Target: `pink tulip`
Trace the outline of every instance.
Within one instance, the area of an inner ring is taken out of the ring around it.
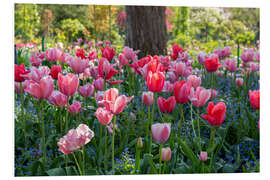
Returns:
[[[243,80],[244,82],[243,78],[236,78],[236,84],[238,87],[243,86]]]
[[[72,114],[76,114],[80,112],[81,108],[81,102],[75,101],[74,100],[73,104],[68,107],[68,111]]]
[[[98,74],[102,77],[104,77],[104,75],[106,76],[110,73],[111,65],[107,59],[106,58],[102,58],[99,60],[98,69]]]
[[[113,117],[113,114],[109,111],[104,108],[99,107],[96,111],[95,114],[95,115],[100,123],[103,125],[108,125],[111,121]]]
[[[226,60],[224,63],[227,70],[231,72],[235,72],[237,69],[237,63],[235,59],[230,59],[232,60]]]
[[[170,147],[165,147],[167,148],[162,148],[161,151],[162,155],[161,153],[162,161],[168,162],[171,158],[171,151]]]
[[[40,66],[41,62],[42,64],[43,58],[41,54],[41,52],[40,54],[38,50],[34,52],[32,52],[32,55],[30,59],[30,62],[32,66],[36,66],[36,67]]]
[[[208,156],[207,152],[205,152],[201,151],[199,157],[200,161],[204,161],[203,162],[207,161],[208,157]]]
[[[113,123],[109,123],[111,124],[106,126],[106,127],[109,133],[112,134],[113,134]],[[116,125],[115,123],[115,129],[119,128],[118,127],[117,123]]]
[[[96,90],[103,90],[104,84],[104,79],[103,78],[99,78],[95,80],[94,79],[93,84]]]
[[[147,92],[143,92],[142,99],[143,103],[146,105],[152,105],[154,100],[153,97],[153,92],[149,91]]]
[[[194,75],[190,75],[189,77],[188,75],[187,81],[191,83],[192,87],[196,88],[195,89],[200,86],[201,82],[201,78]]]
[[[259,71],[259,64],[258,64],[254,62],[250,62],[249,64],[251,72],[254,72]]]
[[[60,91],[67,96],[73,95],[77,90],[79,83],[79,81],[78,76],[71,73],[68,73],[68,74],[64,76],[64,75],[61,74],[63,73],[59,73],[58,76],[58,86]]]
[[[211,90],[204,89],[203,87],[197,87],[195,92],[193,86],[190,91],[190,100],[195,107],[203,107],[210,98],[211,96]]]
[[[203,53],[199,53],[197,58],[199,63],[202,65],[204,65],[204,60],[207,55],[206,53],[202,52]]]
[[[21,83],[22,83],[22,93],[24,93],[26,88],[27,88],[28,80],[24,80],[26,81],[20,82],[15,82],[14,86],[15,84],[15,91],[20,94],[21,93],[20,84]]]
[[[119,56],[119,61],[121,66],[123,66],[127,65],[129,61],[128,60],[124,54],[122,53],[120,53]]]
[[[169,93],[173,92],[173,84],[168,81],[165,81],[165,84],[163,88],[163,91]]]
[[[54,61],[55,63],[58,59],[59,61],[62,55],[62,50],[55,47],[52,48],[46,51],[46,58],[50,61]]]
[[[137,53],[140,51],[138,50],[134,51],[133,49],[128,47],[124,47],[122,51],[122,52],[127,59],[133,61],[137,59]]]
[[[259,63],[260,59],[260,52],[259,51],[255,54],[255,58],[257,62],[258,61]]]
[[[250,48],[251,49],[245,49],[244,52],[241,53],[241,57],[240,57],[243,62],[243,63],[247,63],[253,60],[254,56],[254,50]]]
[[[169,66],[171,62],[169,57],[167,56],[159,56],[159,62],[164,66]]]
[[[57,106],[65,106],[67,103],[67,96],[58,91],[54,90],[48,99],[51,104]]]
[[[173,112],[174,109],[176,104],[176,101],[174,96],[172,96],[167,99],[167,100],[162,97],[159,97],[158,100],[158,105],[160,109],[162,112],[163,113],[169,113]]]
[[[118,89],[114,88],[108,89],[105,93],[103,101],[100,102],[106,109],[114,114],[118,114],[121,113],[129,101],[133,99],[134,97],[135,96],[130,97],[126,97],[125,95],[118,96]]]
[[[103,100],[105,93],[104,91],[99,91],[95,93],[95,99],[98,106],[100,106],[102,105],[98,102],[101,102]]]
[[[174,85],[174,95],[177,102],[177,103],[182,104],[184,104],[188,102],[189,100],[190,90],[192,86],[190,83],[183,80],[179,82],[175,82]]]
[[[83,86],[80,86],[80,92],[81,96],[85,97],[89,97],[89,96],[93,95],[94,91],[94,86],[92,84],[88,83]]]
[[[186,64],[182,62],[176,62],[174,66],[175,73],[178,77],[183,76],[184,76],[185,71],[186,67]]]
[[[170,123],[166,123],[160,124],[161,123],[156,123],[151,126],[152,133],[152,137],[154,140],[155,141],[159,143],[162,143],[167,141],[170,135],[171,128],[171,124]]]
[[[218,91],[214,90],[215,89],[210,89],[211,91],[211,98],[209,99],[213,99],[216,98],[217,94],[218,96]]]
[[[52,76],[46,76],[42,78],[41,79],[39,82],[37,82],[30,80],[28,81],[27,88],[24,90],[33,96],[38,99],[46,99],[50,96],[53,91],[54,86],[53,81],[51,77]]]
[[[88,60],[87,59],[83,59],[76,57],[74,57],[69,61],[69,65],[71,66],[73,72],[78,73],[83,73],[86,68],[87,68],[88,64]]]
[[[59,150],[65,154],[68,154],[76,150],[82,146],[90,142],[90,141],[94,136],[94,132],[88,128],[88,126],[84,124],[80,124],[76,129],[77,130],[73,129],[69,130],[69,131],[65,136],[61,138],[57,144],[59,148]]]
[[[169,80],[171,83],[175,83],[177,80],[178,79],[175,73],[176,72],[171,71],[170,70],[167,74],[169,78]]]

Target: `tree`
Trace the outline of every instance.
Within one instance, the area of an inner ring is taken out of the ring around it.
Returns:
[[[125,45],[130,47],[134,49],[140,49],[139,57],[142,57],[148,54],[155,55],[167,54],[166,46],[167,40],[167,33],[165,17],[165,11],[166,7],[156,6],[126,6],[126,34]]]

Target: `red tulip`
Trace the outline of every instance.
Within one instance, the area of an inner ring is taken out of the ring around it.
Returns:
[[[67,103],[67,96],[58,91],[54,90],[48,99],[50,103],[56,106],[65,106]]]
[[[147,76],[147,85],[150,91],[155,92],[161,92],[164,86],[165,81],[165,77],[164,73],[160,72],[152,73],[152,71],[149,71],[149,72]]]
[[[160,124],[162,123],[156,123],[151,126],[152,136],[153,140],[159,143],[162,143],[167,141],[170,135],[171,128],[171,124],[170,123],[166,123]]]
[[[40,82],[37,82],[30,80],[28,82],[27,88],[24,90],[33,96],[38,99],[45,99],[49,98],[49,97],[53,91],[53,86],[54,86],[52,78],[50,76],[46,76],[46,77],[41,78]]]
[[[84,97],[88,97],[92,95],[93,95],[94,91],[94,86],[92,84],[88,83],[83,86],[80,86],[80,90],[79,88],[80,92],[80,95]]]
[[[107,46],[108,47],[102,48],[101,49],[102,53],[102,57],[106,58],[107,60],[111,61],[115,55],[114,49],[112,46],[111,48]]]
[[[177,103],[182,104],[184,104],[188,102],[189,100],[190,91],[191,87],[192,87],[190,83],[183,80],[179,82],[175,82],[174,85],[174,95]]]
[[[84,49],[77,49],[75,53],[77,57],[79,57],[81,59],[86,59],[85,52],[84,54]]]
[[[152,105],[154,100],[153,97],[153,92],[149,91],[147,92],[143,92],[142,99],[143,103],[146,105]]]
[[[81,102],[75,101],[74,100],[73,104],[68,107],[68,111],[72,114],[76,114],[80,112],[81,108]]]
[[[203,114],[202,115],[203,118],[206,119],[211,126],[220,126],[224,121],[226,110],[226,105],[222,102],[220,102],[215,105],[214,104],[213,102],[209,102],[208,104],[207,111],[208,114],[207,115]]]
[[[96,110],[95,115],[100,123],[103,125],[108,125],[111,121],[113,117],[113,114],[109,111],[105,109],[107,108],[102,108],[100,107]]]
[[[162,97],[159,97],[158,99],[158,103],[160,110],[164,113],[169,113],[173,112],[174,108],[176,104],[176,101],[174,96],[172,96],[167,99],[167,100]]]
[[[221,64],[219,64],[218,56],[214,55],[210,56],[206,56],[204,60],[204,64],[207,71],[209,72],[213,72],[217,71]]]
[[[73,95],[77,90],[79,83],[79,81],[78,76],[71,73],[69,73],[66,75],[65,76],[60,73],[58,75],[58,86],[60,91],[67,96]]]
[[[15,73],[15,81],[18,82],[22,82],[26,80],[25,77],[24,77],[20,75],[25,75],[29,73],[30,72],[29,70],[27,71],[26,72],[24,64],[19,65],[19,66],[15,64],[15,71],[14,69]]]
[[[184,51],[183,48],[178,45],[179,44],[174,44],[172,48],[173,50],[173,54],[171,54],[171,58],[175,60],[178,58],[178,54],[181,53],[185,52]]]
[[[53,79],[57,80],[58,78],[58,72],[59,74],[62,70],[62,67],[61,66],[53,65],[52,64],[50,75],[51,75]]]
[[[253,109],[258,110],[256,109],[260,109],[260,90],[255,91],[257,90],[251,91],[250,89],[249,94],[250,102],[253,108]]]

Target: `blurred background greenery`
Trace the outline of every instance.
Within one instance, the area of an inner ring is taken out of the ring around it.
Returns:
[[[124,46],[125,38],[125,31],[126,17],[125,6],[99,5],[67,5],[45,4],[15,4],[15,44],[21,43],[32,42],[35,44],[40,44],[44,36],[47,46],[52,46],[56,43],[62,42],[64,46],[70,45],[79,38],[93,42],[104,41],[111,41],[113,45],[120,48]],[[224,46],[228,45],[233,46],[239,43],[245,46],[253,46],[259,38],[260,32],[260,14],[258,8],[211,8],[189,7],[166,7],[166,23],[168,35],[168,44],[177,43],[184,47],[191,46],[196,46],[200,49],[209,52],[219,46]]]

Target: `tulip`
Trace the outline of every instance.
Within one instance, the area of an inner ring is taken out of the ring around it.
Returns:
[[[94,136],[94,132],[88,128],[88,126],[84,124],[80,124],[76,129],[77,130],[72,129],[68,131],[68,132],[65,136],[61,138],[57,144],[59,148],[60,151],[65,154],[68,154],[74,151],[84,145],[90,142],[90,141]]]
[[[142,148],[143,146],[143,142],[141,137],[139,137],[137,142],[137,146],[138,148]]]
[[[199,63],[202,65],[204,65],[204,60],[207,55],[206,53],[202,52],[203,53],[199,53],[197,58]]]
[[[98,68],[98,73],[102,78],[105,74],[105,76],[109,74],[111,67],[111,65],[107,59],[103,58],[102,57],[99,61]]]
[[[57,80],[58,78],[58,74],[61,73],[62,69],[62,66],[53,65],[51,68],[51,70],[50,74],[53,79]]]
[[[44,54],[43,53],[39,53],[38,49],[37,51],[33,52],[32,51],[32,55],[30,59],[30,62],[32,66],[36,66],[36,67],[40,66],[41,62],[42,63],[44,56]]]
[[[56,106],[65,106],[67,103],[67,96],[58,91],[54,90],[48,99],[50,103]]]
[[[27,88],[28,80],[24,80],[26,81],[22,82],[22,88],[21,90],[20,83],[21,82],[16,82],[14,83],[15,89],[15,90],[18,94],[23,93],[24,93],[26,88]],[[21,91],[22,89],[22,93]]]
[[[58,86],[60,91],[67,96],[73,95],[77,90],[79,83],[79,81],[78,76],[71,73],[69,73],[66,75],[65,76],[60,73],[58,75]]]
[[[166,123],[160,124],[162,123],[155,123],[157,124],[153,124],[151,127],[152,134],[152,138],[158,143],[162,143],[167,141],[170,135],[171,128],[171,124],[170,123]]]
[[[86,59],[81,59],[77,57],[73,57],[69,62],[69,64],[71,67],[73,72],[77,73],[80,74],[78,73],[83,73],[86,68],[87,68],[88,64],[88,60]]]
[[[236,78],[236,84],[238,87],[243,86],[243,80],[244,82],[243,78]]]
[[[168,162],[171,158],[171,151],[170,147],[165,147],[167,148],[162,148],[161,150],[162,156],[161,154],[162,160],[163,161]]]
[[[102,53],[102,57],[106,58],[108,61],[111,61],[115,55],[114,48],[113,47],[109,48],[111,47],[104,47],[106,48],[101,48]]]
[[[122,53],[120,53],[119,56],[120,65],[123,66],[127,65],[129,61],[128,60],[124,54]]]
[[[194,87],[195,89],[200,86],[201,82],[201,78],[194,75],[190,75],[189,77],[188,75],[187,82],[190,82],[193,88]]]
[[[74,102],[72,105],[68,106],[68,111],[72,114],[76,114],[80,112],[81,108],[81,102],[75,101]]]
[[[163,91],[169,93],[173,92],[173,83],[172,85],[169,81],[165,81],[165,85],[164,86]]]
[[[142,99],[143,103],[146,105],[152,105],[154,100],[153,97],[153,92],[149,91],[147,92],[143,92]]]
[[[186,64],[182,62],[178,62],[174,64],[174,68],[176,76],[180,77],[178,76],[184,76],[185,71],[186,67]]]
[[[196,92],[192,86],[190,93],[190,100],[195,107],[203,107],[210,98],[211,96],[211,90],[204,89],[203,87],[198,87],[196,90]]]
[[[122,51],[122,54],[129,60],[133,61],[137,59],[137,55],[139,51],[139,50],[134,51],[133,49],[128,47],[124,47]]]
[[[14,69],[15,73],[15,81],[18,82],[22,82],[26,80],[26,78],[21,75],[25,75],[29,73],[31,71],[26,71],[25,68],[24,64],[19,65],[19,66],[15,64],[15,71]]]
[[[54,61],[55,63],[58,59],[59,61],[62,55],[62,53],[61,49],[59,49],[55,47],[53,48],[52,48],[46,51],[46,58],[50,61]]]
[[[163,114],[164,113],[169,113],[173,112],[174,108],[176,104],[176,101],[174,96],[172,96],[167,99],[167,100],[162,97],[159,97],[158,99],[158,103],[159,107]]]
[[[164,66],[169,66],[171,62],[170,58],[167,56],[159,56],[159,62]]]
[[[104,81],[103,78],[99,78],[95,80],[94,79],[93,84],[96,90],[103,90],[104,85]]]
[[[200,161],[204,161],[203,162],[207,161],[208,157],[208,156],[207,152],[201,151],[199,157]]]
[[[113,117],[113,114],[109,111],[104,108],[99,107],[96,111],[95,114],[95,115],[100,123],[103,125],[108,125],[111,121]]]
[[[84,49],[76,49],[76,53],[75,51],[76,56],[80,58],[81,59],[86,59],[85,52],[84,54]]]
[[[189,100],[189,96],[191,87],[192,87],[190,83],[183,80],[179,82],[175,82],[174,85],[174,95],[177,103],[182,104],[184,104],[188,102]]]
[[[208,73],[209,72],[213,72],[217,71],[221,64],[219,64],[218,56],[212,55],[213,56],[205,57],[204,62],[205,67]]]
[[[258,61],[259,63],[260,59],[260,52],[258,52],[255,54],[255,58],[257,62]]]
[[[167,74],[169,78],[169,80],[171,83],[175,83],[177,80],[178,79],[175,73],[176,72],[171,71],[170,70]]]
[[[53,86],[54,86],[52,78],[50,76],[46,76],[46,77],[41,78],[40,82],[37,82],[30,80],[28,82],[27,88],[24,90],[33,96],[38,99],[45,99],[49,98],[49,97],[53,91]]]
[[[209,89],[211,90],[211,98],[209,99],[212,99],[216,98],[216,97],[218,93],[219,92],[213,89]]]
[[[260,90],[255,90],[253,91],[249,90],[249,97],[251,105],[252,105],[253,109],[258,110],[256,109],[260,109]]]
[[[109,123],[111,124],[106,126],[106,127],[109,133],[112,134],[113,134],[113,123]],[[117,123],[116,125],[115,123],[115,129],[119,128],[118,127]]]
[[[88,83],[83,86],[80,86],[80,90],[79,88],[80,92],[80,95],[84,97],[88,97],[92,95],[93,95],[94,91],[94,86],[92,84]]]
[[[173,60],[176,60],[178,58],[178,54],[184,52],[183,48],[178,45],[179,44],[174,44],[172,48],[173,50],[173,54],[170,55]]]
[[[207,115],[203,114],[202,115],[203,118],[208,121],[208,123],[212,126],[220,126],[224,121],[226,110],[226,105],[222,102],[220,102],[215,105],[214,104],[213,102],[209,102],[208,104],[207,111],[208,114]]]
[[[95,99],[99,107],[100,106],[102,105],[99,103],[99,102],[103,100],[105,93],[104,91],[99,91],[95,93]]]
[[[233,72],[235,72],[237,69],[237,63],[235,59],[230,59],[232,60],[227,60],[224,62],[225,66],[226,67],[228,71]]]
[[[155,92],[161,92],[164,86],[165,81],[165,77],[164,73],[160,72],[152,73],[152,71],[149,71],[149,72],[147,76],[147,85],[150,91]]]
[[[241,53],[241,57],[240,57],[243,62],[243,63],[247,63],[253,60],[254,56],[254,50],[252,49],[245,49],[244,52]]]

